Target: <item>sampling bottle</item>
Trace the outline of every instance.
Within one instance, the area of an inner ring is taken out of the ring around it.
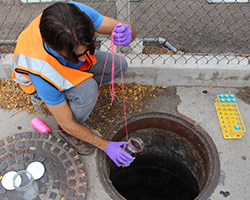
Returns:
[[[123,150],[125,151],[135,158],[139,152],[140,153],[144,148],[144,144],[142,140],[138,137],[131,137],[128,141],[123,147],[122,145]],[[122,166],[124,165],[122,164],[121,164]]]

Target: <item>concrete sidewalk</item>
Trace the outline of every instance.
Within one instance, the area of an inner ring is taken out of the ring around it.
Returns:
[[[180,103],[177,108],[177,111],[181,114],[197,122],[212,138],[218,150],[221,168],[220,179],[218,184],[215,190],[209,199],[212,200],[221,200],[225,199],[234,200],[248,200],[250,195],[249,184],[250,186],[250,176],[249,172],[250,160],[250,137],[248,133],[250,129],[250,119],[249,114],[250,106],[237,98],[237,103],[247,131],[246,132],[242,139],[234,140],[225,140],[223,137],[214,104],[215,100],[217,94],[230,92],[236,94],[240,88],[229,88],[193,87],[177,87],[177,94],[180,99]],[[22,132],[33,131],[35,129],[31,126],[30,121],[37,116],[36,114],[28,114],[24,111],[20,112],[0,110],[0,124],[1,128],[0,135],[0,139]],[[111,198],[109,196],[105,191],[97,176],[95,155],[96,157],[96,150],[95,153],[89,156],[80,156],[83,162],[87,173],[87,200],[107,200]],[[171,104],[169,100],[156,97],[154,100],[156,106],[153,106],[150,111],[159,111],[159,106],[162,108],[161,111],[166,112]],[[39,115],[40,118],[53,130],[57,130],[57,124],[52,116]],[[207,94],[203,93],[206,89]]]
[[[181,99],[181,103],[177,111],[197,122],[210,136],[214,142],[218,151],[221,169],[220,176],[220,180],[216,189],[209,199],[214,200],[220,200],[224,199],[237,200],[245,200],[249,199],[250,192],[249,191],[249,185],[250,181],[249,168],[250,161],[249,157],[250,143],[250,138],[249,134],[250,122],[249,112],[250,106],[246,104],[238,99],[237,104],[241,113],[242,118],[245,124],[246,130],[245,134],[242,139],[236,140],[225,140],[222,134],[216,111],[214,105],[215,95],[222,93],[227,93],[230,91],[235,94],[237,93],[238,89],[234,88],[197,88],[178,88],[178,93]],[[211,94],[202,94],[202,90],[207,90]],[[225,194],[231,194],[228,196]]]

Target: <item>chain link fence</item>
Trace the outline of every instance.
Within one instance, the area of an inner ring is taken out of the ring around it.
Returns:
[[[250,27],[249,23],[250,17],[250,6],[249,2],[240,3],[235,1],[228,3],[224,0],[220,1],[212,0],[134,0],[118,0],[117,2],[113,0],[82,0],[81,2],[97,10],[102,14],[110,17],[124,19],[130,21],[134,26],[137,31],[137,39],[133,44],[133,48],[124,55],[129,58],[131,63],[139,59],[141,63],[149,62],[154,63],[159,60],[163,65],[169,59],[173,59],[176,63],[183,59],[185,64],[190,60],[197,62],[201,61],[209,64],[210,61],[215,60],[217,64],[234,62],[238,63],[247,62],[250,54],[249,42],[250,36]],[[23,29],[38,15],[48,6],[55,2],[40,2],[49,0],[0,0],[0,46],[1,54],[7,54],[12,53],[18,36]],[[97,42],[104,43],[109,37],[109,36],[97,35]],[[37,3],[31,3],[32,1]]]

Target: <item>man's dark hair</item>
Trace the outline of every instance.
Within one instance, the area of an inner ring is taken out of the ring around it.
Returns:
[[[63,52],[64,56],[64,59],[74,63],[78,63],[79,62],[78,58],[74,52],[78,45],[86,45],[90,51],[90,54],[94,55],[95,47],[95,31],[94,27],[93,22],[88,16],[85,12],[81,11],[78,7],[73,4],[67,3],[57,2],[44,10],[41,18],[40,25],[40,29],[41,35],[45,43],[54,50],[58,52]]]

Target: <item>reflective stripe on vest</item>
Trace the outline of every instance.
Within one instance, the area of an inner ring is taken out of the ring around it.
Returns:
[[[45,79],[49,79],[57,88],[61,90],[65,90],[75,86],[66,79],[56,70],[50,65],[45,61],[37,59],[24,56],[19,54],[20,55],[16,55],[16,61],[18,62],[19,66],[23,66],[25,69],[27,65],[28,67],[29,65],[29,71],[31,74],[33,70],[35,75],[36,74],[39,75]],[[21,77],[20,73],[16,73],[16,72],[14,73],[19,75],[18,76],[17,78],[23,83],[18,77]],[[21,79],[24,80],[26,79],[27,80],[23,74]],[[20,67],[18,67],[17,70],[20,70]],[[39,72],[39,74],[36,73]],[[53,83],[52,81],[53,79]]]
[[[13,72],[14,74],[12,76],[13,80],[18,83],[21,84],[26,85],[30,85],[31,83],[31,81],[22,74],[20,73],[16,73],[14,69]],[[13,62],[14,68],[16,67],[16,63],[13,58]]]

